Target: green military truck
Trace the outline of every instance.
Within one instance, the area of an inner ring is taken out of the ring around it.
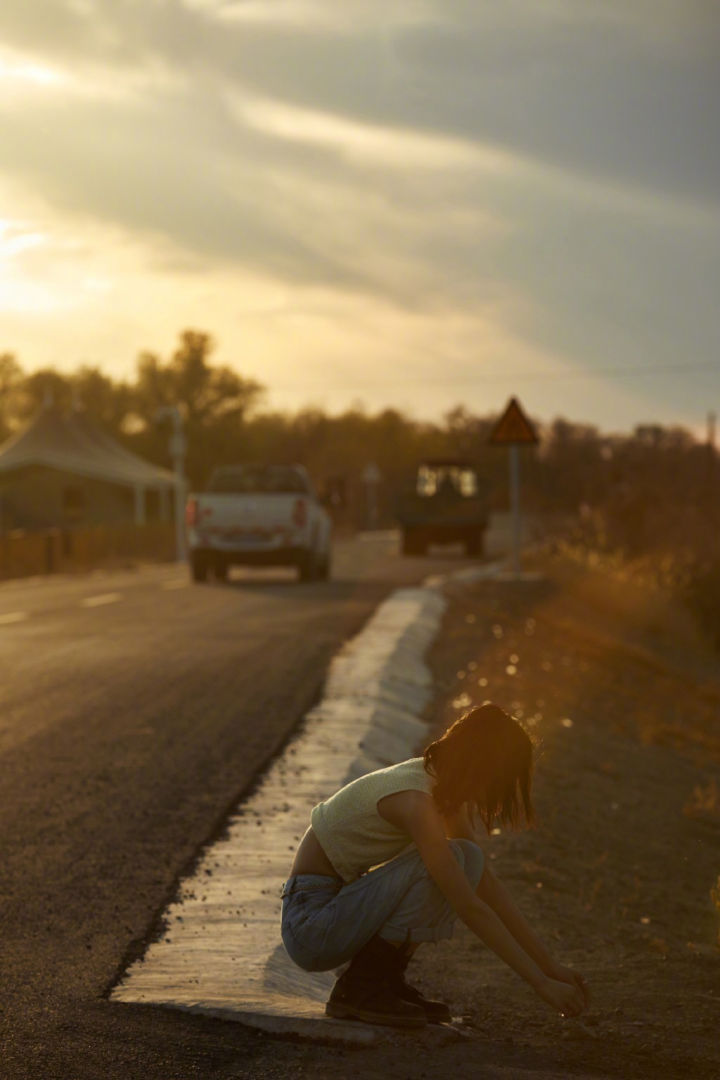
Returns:
[[[401,529],[403,555],[424,555],[431,544],[463,543],[467,556],[482,556],[484,549],[484,538],[488,520],[486,499],[481,495],[477,472],[472,462],[462,459],[447,458],[425,460],[419,464],[413,487],[402,494],[398,501],[396,513]]]

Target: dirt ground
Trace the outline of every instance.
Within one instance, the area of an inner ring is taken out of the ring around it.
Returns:
[[[643,582],[554,562],[542,581],[490,582],[454,588],[442,633],[429,658],[439,690],[430,718],[439,728],[468,705],[492,699],[523,719],[538,740],[535,792],[538,821],[533,831],[493,835],[485,849],[494,866],[538,932],[560,959],[584,972],[592,988],[592,1007],[581,1020],[559,1020],[523,983],[461,925],[450,942],[419,950],[407,974],[422,988],[446,999],[464,1019],[465,1036],[443,1038],[392,1032],[380,1046],[361,1050],[295,1045],[287,1056],[288,1075],[339,1080],[346,1077],[375,1078],[567,1077],[676,1078],[699,1080],[720,1078],[720,899],[710,897],[720,877],[720,662],[698,639],[685,615]]]

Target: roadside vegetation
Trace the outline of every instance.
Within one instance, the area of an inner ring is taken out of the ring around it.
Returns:
[[[569,558],[564,549],[527,558],[527,568],[544,572],[539,580],[489,581],[451,587],[443,629],[428,656],[438,693],[427,717],[439,730],[460,711],[489,698],[514,711],[537,741],[536,798],[538,817],[534,830],[514,833],[499,828],[487,842],[488,857],[538,931],[564,959],[588,976],[592,993],[591,1009],[579,1021],[551,1023],[518,988],[516,977],[461,928],[452,940],[417,955],[423,990],[449,1000],[466,1018],[492,1060],[513,1075],[545,1070],[553,1076],[587,1075],[710,1079],[720,1075],[717,1032],[720,890],[720,791],[718,783],[720,760],[720,674],[715,653],[668,590],[610,564]],[[460,1053],[427,1076],[469,1075]]]

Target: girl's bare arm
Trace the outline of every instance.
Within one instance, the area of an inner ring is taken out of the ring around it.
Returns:
[[[387,820],[408,833],[415,843],[429,873],[463,922],[549,1004],[565,1015],[577,1015],[584,1009],[584,999],[576,986],[557,980],[545,973],[540,965],[515,938],[488,903],[474,892],[448,844],[444,824],[429,795],[415,791],[403,791],[384,798],[378,803],[378,812]]]
[[[495,912],[518,943],[536,962],[544,973],[554,979],[571,983],[577,987],[587,1004],[589,1000],[588,990],[583,977],[578,973],[558,963],[551,955],[515,904],[507,890],[490,868],[486,865],[478,892],[480,896]]]
[[[576,985],[582,994],[586,1004],[589,1000],[588,990],[584,979],[579,973],[558,963],[550,954],[521,913],[507,890],[486,862],[482,880],[478,891],[481,898],[490,906],[524,950],[536,961],[544,973],[550,977]],[[465,803],[456,813],[443,818],[448,837],[469,839],[479,844],[481,838],[473,817]]]

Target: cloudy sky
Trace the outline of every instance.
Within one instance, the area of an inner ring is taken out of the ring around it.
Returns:
[[[560,415],[623,431],[640,422],[681,423],[701,432],[708,410],[720,410],[719,286],[720,280],[720,4],[714,0],[3,0],[0,10],[0,351],[13,351],[24,367],[95,365],[115,376],[131,375],[141,349],[169,355],[182,328],[209,330],[220,343],[215,357],[268,386],[267,406],[293,409],[312,402],[334,412],[361,400],[371,409],[390,404],[431,419],[459,402],[480,413],[500,410],[512,393],[540,420]]]

